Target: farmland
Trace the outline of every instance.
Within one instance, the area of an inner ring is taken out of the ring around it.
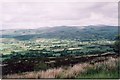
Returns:
[[[37,78],[78,78],[95,77],[97,76],[92,75],[91,76],[91,71],[93,72],[92,74],[96,74],[97,75],[96,71],[97,69],[95,64],[102,63],[106,61],[108,61],[112,58],[117,64],[119,56],[118,58],[118,52],[116,52],[114,47],[116,40],[115,38],[117,34],[117,29],[116,27],[112,27],[108,28],[107,27],[97,28],[93,28],[77,29],[74,27],[60,27],[56,28],[52,28],[45,30],[35,30],[37,29],[30,30],[3,30],[3,35],[0,39],[0,52],[1,56],[0,58],[2,69],[3,78],[29,78],[33,76],[32,78],[36,78],[34,74],[38,75]],[[118,65],[116,64],[115,64],[113,73],[111,72],[111,68],[107,73],[112,73],[110,74],[112,75],[116,74],[114,78],[118,78],[116,70]],[[47,76],[49,72],[56,72],[52,74],[51,73],[52,77]],[[84,73],[85,74],[81,75],[79,74],[82,70]],[[101,72],[97,74],[100,75],[106,74]],[[66,73],[66,77],[62,75]],[[84,67],[87,68],[84,72]],[[79,66],[83,65],[83,67],[82,68]],[[108,65],[104,65],[108,67],[110,66]],[[71,73],[67,72],[71,70]],[[64,73],[61,73],[61,69],[62,71]],[[87,72],[90,73],[90,74],[85,73]],[[77,70],[79,71],[77,73],[76,69]],[[92,67],[92,71],[91,69],[91,65]],[[102,34],[106,33],[105,34],[105,35]],[[85,66],[88,65],[88,67]],[[109,74],[108,77],[110,77]],[[102,77],[100,78],[104,77],[103,75]],[[111,63],[112,64],[115,62]]]
[[[61,56],[76,55],[80,55],[78,56],[82,55],[93,54],[99,53],[99,54],[107,52],[113,52],[112,43],[113,45],[114,41],[103,40],[95,41],[87,41],[83,42],[70,40],[66,40],[52,39],[40,39],[25,41],[20,41],[12,39],[3,39],[2,41],[3,41],[0,46],[2,57],[3,55],[3,59],[8,57],[5,56],[10,55],[12,58],[12,56],[16,56],[17,58],[17,55],[20,55],[24,57],[28,55],[31,57],[39,57],[37,56],[46,57],[57,57]],[[9,40],[8,41],[7,44],[5,40]],[[15,42],[12,42],[13,41]]]
[[[84,62],[87,60],[84,58],[84,56],[91,55],[98,55],[109,52],[110,53],[114,53],[112,44],[113,46],[114,41],[103,40],[97,41],[87,41],[83,42],[70,40],[66,40],[52,39],[38,39],[26,41],[20,41],[13,39],[9,39],[9,40],[4,38],[2,43],[0,43],[1,45],[1,50],[3,65],[8,65],[3,67],[4,72],[2,73],[5,74],[19,72],[42,70],[46,70],[47,68],[51,68],[63,66],[73,65],[77,63]],[[20,66],[22,67],[24,64],[24,68],[21,68],[20,70]],[[5,39],[9,41],[6,43]],[[7,71],[6,69],[8,69],[8,73]],[[82,56],[83,56],[83,58],[81,58]],[[16,68],[15,70],[13,69]],[[11,68],[11,73],[10,71]],[[90,60],[89,58],[88,60]]]

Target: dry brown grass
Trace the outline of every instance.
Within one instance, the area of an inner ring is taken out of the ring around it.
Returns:
[[[115,65],[119,63],[118,62],[120,59],[120,58],[116,58],[108,57],[110,58],[106,61],[98,63],[95,63],[95,64],[94,68],[98,68],[102,66],[104,66],[104,69],[106,69],[110,70],[116,68],[114,67],[118,67]]]
[[[84,64],[77,64],[72,67],[70,67],[61,74],[64,74],[60,77],[63,78],[74,78],[81,73],[86,71],[88,67],[92,67],[93,66],[87,63],[82,63]]]
[[[39,72],[40,79],[41,78],[55,78],[64,71],[63,70],[62,68],[57,68],[59,69],[49,69],[46,71]]]
[[[59,68],[49,69],[45,71],[32,72],[28,72],[20,74],[16,74],[8,75],[4,76],[4,78],[19,78],[17,79],[24,78],[33,78],[31,79],[35,78],[33,79],[37,78],[35,79],[42,78],[74,78],[79,75],[85,72],[86,71],[88,70],[86,69],[93,68],[98,68],[105,65],[105,69],[114,69],[112,68],[116,67],[116,63],[119,59],[118,58],[116,59],[111,57],[110,59],[109,57],[109,60],[102,62],[95,63],[94,65],[88,64],[90,63],[85,63],[77,64],[72,67],[71,66],[66,68],[66,69],[61,67]]]
[[[18,79],[23,78],[73,78],[73,77],[78,75],[79,73],[83,72],[88,68],[86,67],[91,67],[91,65],[87,63],[82,63],[84,64],[77,64],[72,67],[71,67],[66,68],[68,69],[60,68],[49,69],[45,71],[33,72],[29,72],[22,74],[18,74],[6,75],[5,78],[20,78]]]

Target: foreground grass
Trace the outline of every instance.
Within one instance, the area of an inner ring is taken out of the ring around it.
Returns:
[[[88,73],[83,73],[83,74],[77,77],[78,78],[120,78],[118,76],[118,72],[116,71],[104,71],[102,70],[98,72],[96,70],[92,69],[91,69],[86,72]],[[92,73],[91,74],[91,72],[92,72]]]
[[[79,78],[120,78],[119,76],[120,76],[119,72],[120,70],[119,71],[120,67],[120,63],[119,59],[116,59],[112,58],[108,60],[108,61],[100,63],[96,63],[94,67],[93,65],[93,67],[88,69],[85,73],[81,74],[78,76],[76,77]]]
[[[119,78],[118,69],[120,67],[119,63],[120,65],[120,62],[118,58],[114,58],[110,57],[109,60],[102,62],[92,64],[86,63],[77,64],[71,67],[71,66],[66,68],[62,67],[59,68],[49,69],[45,71],[31,72],[23,73],[19,74],[15,74],[9,75],[4,76],[4,78]]]

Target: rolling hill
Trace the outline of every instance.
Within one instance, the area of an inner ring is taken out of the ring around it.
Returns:
[[[99,25],[98,25],[91,25],[87,26],[82,26],[82,29],[81,26],[63,26],[51,27],[47,27],[35,29],[18,29],[20,30],[15,29],[9,30],[10,29],[6,30],[1,30],[0,32],[2,32],[2,38],[14,38],[20,40],[29,40],[39,38],[51,38],[66,39],[78,40],[82,41],[95,40],[103,39],[114,40],[115,37],[118,33],[118,27],[116,26]]]

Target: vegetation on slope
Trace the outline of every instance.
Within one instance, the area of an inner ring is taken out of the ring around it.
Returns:
[[[4,78],[19,78],[17,79],[24,78],[119,78],[118,70],[120,66],[119,64],[120,62],[118,59],[119,58],[114,58],[110,57],[109,60],[93,64],[85,63],[83,63],[77,64],[72,67],[72,66],[64,68],[64,67],[57,68],[51,69],[45,70],[47,71],[28,72],[24,73],[16,74],[9,75],[9,74],[3,77]]]
[[[116,34],[117,36],[118,31],[118,27],[116,26],[86,26],[83,28],[81,29],[80,27],[82,26],[60,26],[51,28],[39,29],[32,29],[28,30],[30,29],[26,30],[14,30],[8,31],[10,30],[4,30],[0,32],[4,33],[2,35],[3,38],[14,38],[20,40],[27,40],[39,38],[45,38],[47,39],[52,38],[65,39],[78,40],[83,41],[98,40],[106,39],[110,40],[114,40],[115,36]]]

